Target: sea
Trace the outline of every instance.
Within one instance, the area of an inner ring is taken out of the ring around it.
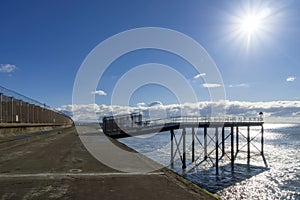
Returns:
[[[216,173],[215,164],[215,129],[209,129],[208,136],[208,150],[209,158],[204,161],[204,143],[203,130],[199,128],[196,132],[195,145],[195,162],[191,161],[192,155],[192,140],[191,131],[187,130],[186,143],[187,170],[182,170],[182,164],[180,154],[182,155],[182,139],[180,130],[175,132],[176,138],[174,141],[174,146],[178,146],[175,157],[174,166],[170,165],[171,150],[170,141],[170,132],[164,132],[148,135],[119,139],[119,141],[181,175],[199,186],[224,199],[300,199],[300,124],[270,124],[264,123],[264,151],[265,163],[261,154],[261,127],[252,127],[250,130],[251,143],[250,148],[250,164],[247,163],[247,131],[244,127],[239,129],[239,150],[236,156],[234,168],[233,170],[230,164],[231,149],[230,140],[230,130],[225,130],[225,153],[223,156],[221,143],[219,143],[218,154],[222,158],[219,163],[219,174]],[[219,132],[219,142],[222,140]],[[234,146],[236,153],[236,143]]]

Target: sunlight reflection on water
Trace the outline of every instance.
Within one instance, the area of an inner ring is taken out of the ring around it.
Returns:
[[[299,152],[300,134],[300,125],[294,124],[264,124],[265,147],[265,155],[269,166],[268,170],[260,166],[264,166],[260,155],[251,158],[251,166],[245,165],[246,153],[238,154],[237,163],[243,163],[236,165],[234,173],[231,172],[230,164],[228,166],[228,158],[220,163],[220,176],[215,176],[215,170],[210,165],[195,167],[187,173],[184,176],[199,185],[215,193],[224,199],[300,199],[300,156]],[[170,135],[165,133],[161,133],[152,138],[137,141],[133,138],[121,139],[122,142],[162,164],[168,167],[170,160],[170,147],[169,145]],[[181,174],[181,162],[178,158],[175,163],[175,171]],[[188,162],[191,162],[191,153],[190,148],[187,154]],[[192,141],[187,136],[187,144]],[[201,152],[198,148],[197,153],[200,154]],[[259,147],[259,141],[253,141],[256,142]],[[241,132],[245,131],[241,128]],[[260,129],[256,129],[258,132]]]

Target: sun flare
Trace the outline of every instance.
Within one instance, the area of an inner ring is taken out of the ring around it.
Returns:
[[[240,27],[241,31],[247,34],[251,34],[256,32],[260,30],[262,24],[262,20],[257,16],[251,15],[244,17],[241,21]]]
[[[240,15],[235,16],[234,29],[234,36],[241,41],[245,41],[247,49],[251,46],[260,42],[264,39],[265,39],[266,34],[270,29],[270,22],[272,13],[270,8],[268,7],[264,7],[266,8],[262,8],[250,9],[250,8],[243,13],[238,14]]]

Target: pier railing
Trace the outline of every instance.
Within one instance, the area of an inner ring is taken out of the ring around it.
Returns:
[[[247,122],[263,122],[263,118],[261,117],[215,117],[195,116],[181,116],[179,117],[175,117],[163,119],[151,119],[143,121],[144,122],[139,125],[143,126],[147,126],[160,125],[171,123],[215,123],[234,122],[240,122],[238,123]],[[123,126],[120,124],[119,124],[119,125]]]
[[[182,116],[180,117],[175,117],[171,118],[172,122],[262,122],[264,118],[260,117],[214,117],[196,116]]]

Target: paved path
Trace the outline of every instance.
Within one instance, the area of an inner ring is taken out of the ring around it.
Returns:
[[[69,128],[62,131],[54,131],[50,133],[37,136],[10,141],[0,142],[0,199],[91,199],[112,200],[120,199],[124,200],[139,199],[168,199],[172,200],[181,199],[213,199],[213,198],[189,182],[174,174],[165,169],[149,173],[143,172],[134,172],[126,173],[109,167],[95,159],[86,149],[79,138],[74,128]],[[133,158],[134,162],[144,162],[144,166],[153,166],[152,162],[140,155],[134,154]],[[88,131],[84,138],[88,141]],[[121,146],[125,149],[127,148],[121,144],[116,144]]]

